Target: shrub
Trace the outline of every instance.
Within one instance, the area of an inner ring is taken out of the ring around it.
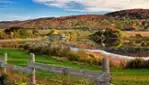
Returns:
[[[134,60],[128,61],[125,67],[126,68],[149,68],[149,60],[136,59]]]
[[[145,62],[144,66],[145,64],[144,68],[149,68],[149,60],[145,61]]]
[[[136,34],[135,37],[137,38],[141,38],[143,36],[140,34]]]
[[[3,30],[5,31],[0,31],[0,39],[4,39],[15,38],[31,38],[40,36],[39,32],[37,31],[39,30],[32,29],[34,30],[29,30],[25,28],[19,27],[11,27],[8,29]]]
[[[7,34],[2,31],[0,31],[0,39],[8,39],[9,37]]]
[[[118,44],[122,42],[119,42],[122,40],[120,40],[122,35],[121,31],[117,30],[107,29],[104,30],[100,30],[95,33],[91,35],[90,34],[90,39],[99,44],[100,45],[102,45],[104,42],[105,46],[107,46],[108,47],[120,45]]]
[[[68,60],[73,61],[79,61],[80,59],[81,58],[77,55],[74,55],[70,54],[70,57],[69,55]]]
[[[8,79],[7,75],[3,74],[0,76],[0,85],[10,85],[8,81]]]
[[[7,48],[19,48],[20,44],[21,43],[15,42],[3,42],[5,43],[2,43],[1,42],[0,47]]]
[[[98,65],[101,64],[101,60],[99,58],[92,54],[82,51],[76,51],[78,52],[74,51],[76,52],[70,50],[68,46],[62,44],[57,42],[52,42],[44,41],[43,43],[43,39],[42,41],[31,43],[26,43],[23,47],[24,49],[30,52],[37,53],[35,54],[39,53],[38,54],[50,55],[54,56],[63,57],[67,58],[68,60],[75,61],[83,62],[85,63]]]

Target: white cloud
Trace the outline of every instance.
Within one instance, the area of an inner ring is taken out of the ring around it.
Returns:
[[[0,8],[4,8],[10,4],[14,3],[10,0],[0,0]]]
[[[0,0],[0,4],[9,4],[13,2],[10,0]]]
[[[75,11],[79,10],[80,11],[81,9],[81,11],[85,10],[83,11],[93,12],[108,11],[113,11],[127,9],[140,8],[149,9],[149,0],[34,0],[32,1],[36,2],[50,6],[52,6],[62,8],[71,10],[72,9],[72,11],[76,10]],[[80,8],[70,8],[72,7],[69,5],[68,4],[72,3],[70,4],[74,3],[77,3],[83,6],[83,8],[82,9]]]
[[[33,1],[43,4],[50,6],[53,6],[61,8],[68,8],[68,3],[72,2],[76,2],[77,3],[81,1],[82,0],[33,0]]]

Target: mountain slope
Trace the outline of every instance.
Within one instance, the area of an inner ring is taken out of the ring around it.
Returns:
[[[111,12],[104,15],[109,16],[121,18],[125,18],[136,19],[148,19],[149,17],[149,9],[130,9],[128,10],[124,10],[113,12]]]
[[[47,18],[42,18],[30,20],[23,21],[17,22],[15,22],[11,24],[5,24],[9,26],[9,27],[12,26],[18,26],[26,28],[39,28],[37,29],[44,28],[50,28],[65,29],[78,28],[82,27],[83,28],[87,27],[92,28],[96,26],[97,24],[101,23],[102,20],[107,19],[107,17],[103,15],[78,15],[74,16],[69,16],[54,18],[55,17]],[[0,27],[2,26],[0,22]]]
[[[2,21],[0,22],[0,26],[1,30],[3,28],[9,28],[9,26],[13,24],[20,23],[20,21]]]

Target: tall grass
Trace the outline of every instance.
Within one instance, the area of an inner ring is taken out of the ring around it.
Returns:
[[[61,43],[55,42],[43,41],[45,42],[41,41],[39,42],[31,43],[27,43],[23,46],[25,50],[30,51],[28,52],[33,52],[39,54],[46,55],[50,55],[54,56],[63,57],[69,60],[73,61],[77,61],[85,63],[97,65],[101,65],[101,58],[96,56],[96,55],[86,52],[82,51],[71,51],[68,46],[65,45]]]
[[[125,68],[149,68],[149,60],[137,59],[133,60],[131,60],[127,62]]]

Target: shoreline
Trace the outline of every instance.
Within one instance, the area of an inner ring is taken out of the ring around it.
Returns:
[[[111,53],[103,50],[95,49],[83,49],[74,47],[70,47],[70,50],[75,51],[84,50],[82,51],[94,52],[101,53],[105,55],[106,56],[108,56],[114,58],[121,58],[127,60],[141,59],[145,60],[149,60],[149,57],[136,57],[128,56],[117,54]]]

